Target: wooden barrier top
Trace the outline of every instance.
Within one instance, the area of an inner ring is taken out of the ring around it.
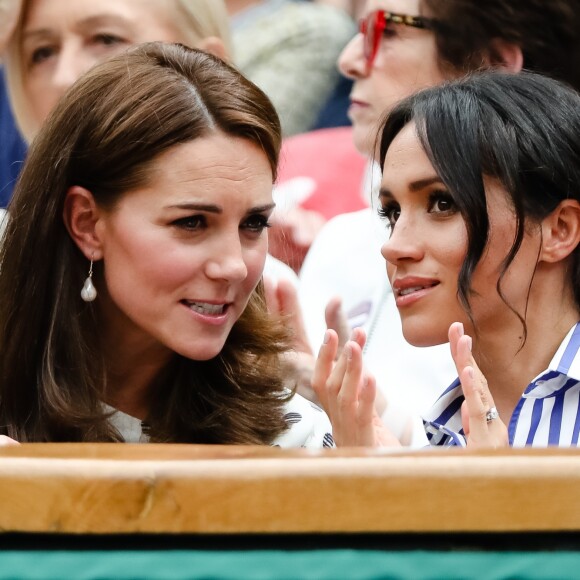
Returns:
[[[0,447],[0,530],[22,532],[81,533],[217,533],[472,532],[580,531],[580,451],[559,449],[470,452],[458,449],[430,449],[417,452],[403,451],[347,449],[310,451],[248,446],[89,444],[29,444],[18,447]]]

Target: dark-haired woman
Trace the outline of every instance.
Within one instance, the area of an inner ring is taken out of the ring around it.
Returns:
[[[380,193],[381,213],[390,226],[390,238],[382,248],[406,339],[417,347],[449,342],[459,377],[442,395],[424,421],[431,445],[488,446],[577,446],[580,430],[580,200],[580,95],[563,84],[532,74],[512,75],[489,73],[422,92],[401,102],[388,116],[380,136],[380,162],[383,174]],[[376,443],[376,437],[369,425],[368,400],[372,400],[373,380],[361,378],[360,343],[350,341],[339,364],[331,372],[329,363],[336,349],[336,335],[330,331],[318,361],[316,384],[334,423],[348,415],[363,418],[358,423],[366,427],[364,443]]]
[[[285,331],[271,322],[265,307],[261,278],[267,251],[267,231],[281,138],[278,116],[265,94],[217,57],[177,45],[153,43],[140,46],[93,68],[66,93],[35,139],[17,187],[0,256],[0,434],[16,441],[144,441],[313,446],[333,445],[326,414],[287,390],[279,357],[289,344]]]

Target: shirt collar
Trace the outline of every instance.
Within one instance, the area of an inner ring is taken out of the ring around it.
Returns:
[[[569,378],[580,382],[580,323],[576,323],[570,330],[558,348],[547,369],[540,374],[529,384],[524,393],[524,397],[541,398],[548,396],[566,387]],[[456,379],[442,394],[430,410],[424,415],[424,424],[438,426],[449,425],[449,421],[456,422],[460,419],[460,405],[464,399],[459,379]]]
[[[580,323],[576,323],[570,330],[558,348],[549,364],[547,369],[541,373],[529,384],[524,393],[524,397],[540,398],[548,396],[559,391],[569,384],[570,379],[573,381],[580,381]]]

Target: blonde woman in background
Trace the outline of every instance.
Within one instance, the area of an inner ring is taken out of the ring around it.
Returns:
[[[231,48],[227,13],[221,0],[80,0],[26,0],[20,3],[3,1],[14,17],[19,3],[19,14],[12,34],[6,41],[4,64],[11,103],[18,126],[28,142],[32,139],[49,113],[69,86],[80,76],[95,64],[126,49],[132,45],[150,41],[177,42],[204,50],[222,58],[228,58]]]

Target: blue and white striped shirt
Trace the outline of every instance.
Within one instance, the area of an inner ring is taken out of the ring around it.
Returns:
[[[577,323],[569,332],[555,354],[547,370],[538,375],[526,388],[514,411],[508,426],[509,442],[511,446],[518,447],[530,446],[539,447],[555,446],[566,447],[578,446],[580,427],[580,323]],[[424,427],[431,445],[442,446],[466,446],[466,441],[461,420],[461,405],[464,399],[461,386],[457,378],[452,385],[445,391],[424,418]]]

